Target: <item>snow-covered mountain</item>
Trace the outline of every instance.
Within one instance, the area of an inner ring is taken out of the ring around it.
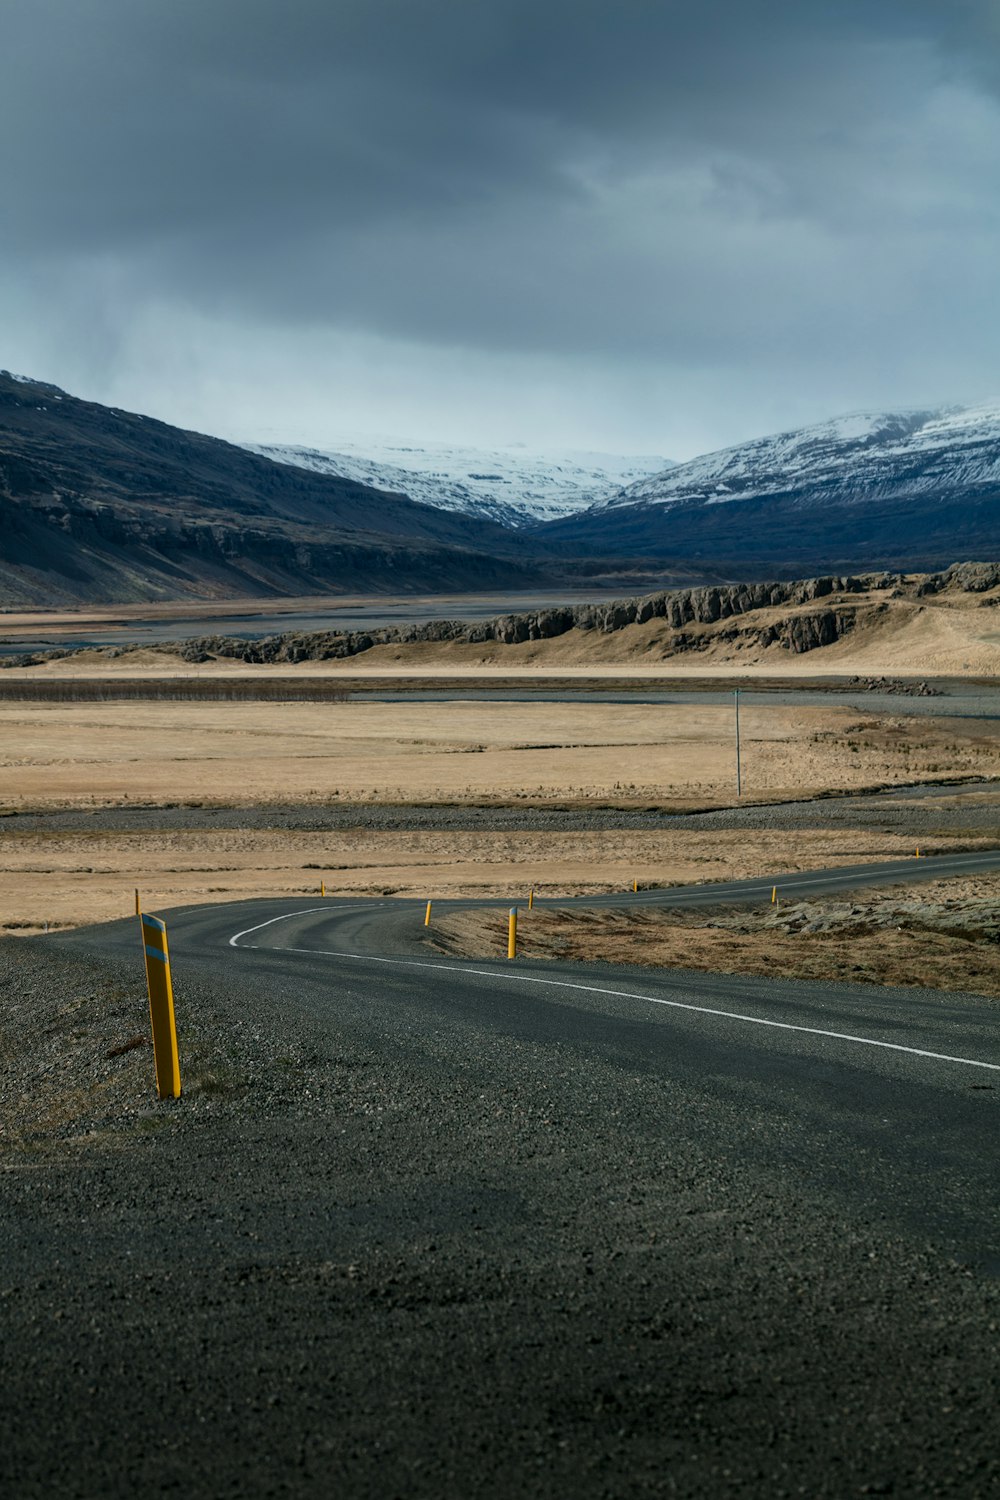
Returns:
[[[398,493],[445,510],[461,512],[514,528],[569,516],[607,499],[627,484],[667,470],[671,462],[661,457],[623,456],[592,452],[538,453],[517,445],[486,450],[406,443],[392,439],[340,443],[335,453],[294,446],[244,444],[249,450],[278,462],[325,474],[347,478],[379,489]]]
[[[895,492],[904,484],[909,493],[944,492],[974,484],[1000,482],[1000,407],[999,403],[974,407],[887,413],[854,413],[818,425],[769,436],[702,456],[620,489],[601,504],[617,507],[636,504],[673,505],[688,502],[718,504],[797,491],[816,490],[818,500],[825,489],[835,485],[842,499],[852,498],[862,503],[887,490]]]
[[[851,414],[832,421],[755,440],[697,458],[628,485],[582,514],[544,529],[546,538],[582,552],[714,563],[744,577],[770,570],[782,574],[878,567],[939,567],[958,560],[1000,557],[1000,402],[968,408]]]

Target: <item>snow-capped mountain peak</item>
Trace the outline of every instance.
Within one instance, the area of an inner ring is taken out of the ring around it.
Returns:
[[[625,486],[670,468],[670,460],[657,456],[622,456],[593,452],[539,453],[517,444],[485,450],[382,439],[340,442],[334,452],[287,445],[243,444],[246,448],[273,461],[350,479],[443,509],[465,513],[517,528],[569,516],[607,499]]]
[[[810,491],[818,497],[836,487],[840,498],[852,491],[858,499],[904,482],[910,492],[952,488],[957,484],[1000,482],[1000,402],[968,408],[954,407],[908,411],[851,413],[820,424],[768,436],[699,457],[624,487],[603,502],[602,509],[638,505],[716,504]]]
[[[57,386],[16,372],[0,369],[0,378],[5,378],[16,384],[31,387],[62,400],[67,393]]]
[[[710,561],[729,576],[768,577],[890,568],[910,571],[945,567],[956,561],[997,556],[1000,545],[1000,402],[970,407],[945,407],[934,410],[854,413],[827,422],[758,439],[697,458],[621,489],[606,502],[556,524],[560,544],[594,555]]]

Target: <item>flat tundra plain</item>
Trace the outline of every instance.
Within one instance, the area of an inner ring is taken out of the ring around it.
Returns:
[[[297,703],[128,701],[101,703],[0,703],[0,930],[23,933],[126,915],[138,885],[149,909],[238,898],[331,891],[428,897],[517,896],[532,885],[548,896],[629,887],[727,879],[911,854],[913,841],[895,829],[828,827],[820,815],[809,829],[588,829],[587,814],[598,809],[692,811],[735,804],[734,712],[728,705],[485,702]],[[741,716],[744,803],[766,803],[948,778],[990,778],[1000,773],[1000,752],[990,722],[889,714],[866,715],[832,701],[830,706],[744,707]],[[512,807],[566,810],[562,832],[461,827],[462,809]],[[332,832],[269,824],[269,810],[293,805],[306,811],[347,804],[358,812],[353,826]],[[458,825],[421,828],[366,826],[367,807],[454,809]],[[115,810],[177,808],[190,811],[187,827],[129,826]],[[212,828],[212,808],[252,811],[245,827]],[[944,816],[926,836],[925,850],[957,847]],[[969,848],[995,841],[987,831],[961,840]]]

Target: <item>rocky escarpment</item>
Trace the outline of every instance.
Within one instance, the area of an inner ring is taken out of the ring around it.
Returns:
[[[919,611],[922,599],[944,593],[989,595],[976,601],[983,607],[994,607],[999,600],[991,591],[1000,588],[1000,563],[968,563],[932,575],[868,574],[779,582],[678,589],[600,603],[558,607],[500,615],[482,622],[447,619],[366,630],[286,632],[256,639],[220,634],[205,635],[164,644],[193,665],[216,659],[267,665],[354,658],[376,647],[437,643],[479,646],[512,645],[553,640],[573,630],[607,636],[634,626],[660,625],[656,642],[663,657],[733,644],[756,648],[779,647],[797,656],[833,644],[862,625],[877,624],[900,599]],[[0,658],[0,666],[25,666],[72,654],[72,648]],[[107,655],[122,656],[129,646],[107,647]]]
[[[219,634],[181,642],[177,648],[184,659],[195,663],[219,656],[249,663],[290,663],[355,657],[377,646],[449,642],[474,645],[500,644],[513,645],[556,638],[574,629],[608,634],[633,626],[661,620],[671,635],[669,652],[701,649],[714,641],[742,638],[760,646],[777,644],[796,654],[834,643],[856,626],[859,605],[841,602],[844,596],[913,592],[902,576],[887,573],[852,577],[824,577],[789,583],[734,584],[663,592],[601,604],[556,607],[473,622],[443,620],[363,631],[287,633],[252,641]],[[787,608],[789,615],[748,628],[735,625],[707,634],[701,629],[760,611]],[[864,605],[868,614],[887,607],[877,602]],[[813,610],[801,608],[826,598],[831,602]]]

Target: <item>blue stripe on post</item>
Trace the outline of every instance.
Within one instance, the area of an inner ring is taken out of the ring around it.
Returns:
[[[149,944],[144,945],[146,955],[165,963],[167,962],[167,958],[166,953],[161,950],[154,947]]]
[[[143,913],[141,919],[144,926],[150,926],[160,932],[165,932],[165,924],[162,920],[150,915]]]

